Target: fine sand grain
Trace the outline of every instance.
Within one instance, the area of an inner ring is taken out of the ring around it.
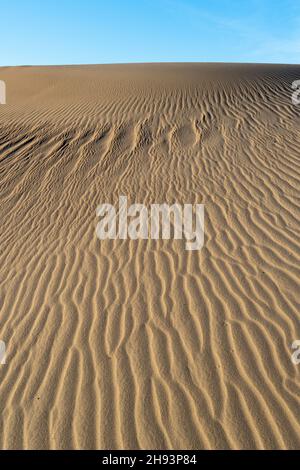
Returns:
[[[291,363],[292,343],[300,337],[300,108],[292,104],[292,81],[300,78],[300,66],[211,64],[142,64],[128,65],[0,68],[0,79],[6,82],[7,104],[0,107],[0,339],[6,343],[6,365],[0,365],[0,448],[5,449],[300,449],[300,367]],[[101,241],[96,237],[97,205],[106,202],[117,205],[119,195],[126,195],[130,203],[205,203],[205,245],[201,251],[186,251],[183,240]]]

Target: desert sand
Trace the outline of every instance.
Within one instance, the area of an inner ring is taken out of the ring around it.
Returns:
[[[293,105],[291,83],[300,77],[300,66],[211,64],[141,64],[129,65],[0,68],[0,79],[7,83],[7,104],[0,107],[0,339],[6,343],[6,365],[0,365],[0,449],[300,449],[300,367],[291,362],[293,340],[300,339],[300,106]],[[116,205],[120,194],[137,203],[201,203],[205,205],[205,242],[202,251],[186,251],[182,240],[99,240],[96,235],[96,207],[105,201]]]

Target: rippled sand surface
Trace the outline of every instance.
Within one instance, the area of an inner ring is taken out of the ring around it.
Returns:
[[[0,449],[300,449],[300,367],[291,363],[292,344],[300,335],[300,108],[291,103],[291,82],[300,78],[300,66],[188,64],[142,64],[132,65],[0,68],[0,77],[7,85],[7,104],[0,107],[0,339],[6,343],[6,365],[0,365]],[[202,251],[187,251],[182,240],[99,240],[96,235],[98,203],[117,203],[120,195],[126,195],[130,203],[205,203],[205,243]]]

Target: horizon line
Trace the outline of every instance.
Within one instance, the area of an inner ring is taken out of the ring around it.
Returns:
[[[87,66],[122,65],[150,65],[187,64],[213,64],[236,65],[270,65],[299,66],[300,63],[293,63],[271,62],[244,62],[234,61],[232,62],[218,61],[157,61],[144,62],[142,61],[135,61],[133,62],[114,62],[92,63],[87,62],[63,63],[58,63],[40,64],[36,63],[30,64],[0,65],[0,68],[29,67],[64,67]]]

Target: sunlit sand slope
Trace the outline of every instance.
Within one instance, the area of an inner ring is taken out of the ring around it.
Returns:
[[[0,365],[0,448],[7,449],[249,449],[300,448],[300,367],[291,363],[292,342],[300,337],[300,108],[292,104],[292,81],[300,78],[300,66],[184,64],[0,68],[0,79],[6,82],[8,103],[0,108],[0,339],[6,343],[6,365]],[[205,243],[202,251],[186,251],[184,240],[99,240],[96,235],[98,203],[117,203],[120,195],[126,195],[130,203],[205,203]]]

